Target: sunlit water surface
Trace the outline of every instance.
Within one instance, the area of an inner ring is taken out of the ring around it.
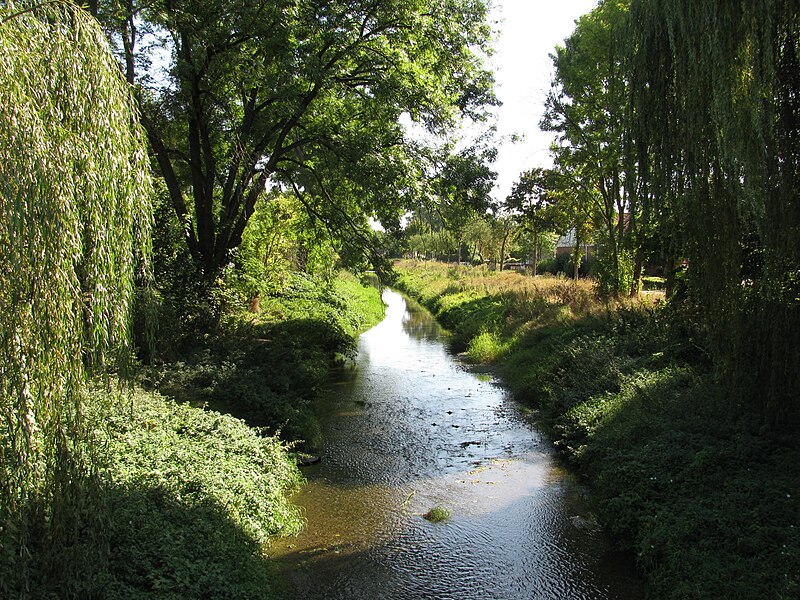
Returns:
[[[581,505],[580,489],[558,465],[546,440],[521,414],[503,390],[487,376],[474,373],[446,350],[444,333],[425,310],[388,289],[383,296],[387,306],[385,321],[361,336],[355,365],[345,370],[321,407],[325,440],[321,463],[304,470],[309,482],[294,500],[303,507],[309,526],[299,537],[275,541],[271,553],[289,576],[296,598],[366,600],[393,599],[635,599],[643,596],[628,559],[610,552],[602,534]],[[434,506],[446,507],[452,513],[448,522],[431,523],[421,516]]]

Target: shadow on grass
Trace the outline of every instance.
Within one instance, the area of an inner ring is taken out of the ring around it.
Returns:
[[[3,597],[67,600],[71,598],[107,600],[126,599],[268,599],[286,598],[285,589],[272,564],[263,557],[259,543],[235,524],[223,508],[211,502],[189,503],[169,496],[165,490],[153,487],[130,489],[108,486],[98,492],[94,500],[83,507],[87,513],[77,541],[55,548],[45,539],[29,540],[29,559],[24,567],[18,562],[9,562],[0,589]]]
[[[641,566],[649,575],[652,596],[667,599],[730,597],[746,599],[797,597],[800,587],[800,542],[796,533],[800,520],[800,509],[795,491],[800,489],[800,446],[797,439],[777,439],[753,430],[739,407],[732,406],[709,375],[686,367],[644,368],[621,376],[620,390],[595,393],[553,419],[556,441],[592,480],[598,515],[609,531],[635,549]]]
[[[260,545],[232,521],[223,508],[209,501],[199,504],[186,505],[178,499],[168,497],[166,492],[157,488],[144,488],[133,490],[112,490],[106,499],[112,519],[109,530],[109,581],[104,585],[106,598],[275,598],[281,596],[272,568],[260,554]]]
[[[330,368],[355,351],[355,340],[339,323],[319,318],[307,318],[243,326],[225,335],[210,349],[196,353],[185,362],[167,365],[159,375],[158,391],[180,401],[188,401],[195,405],[208,404],[210,408],[227,413],[244,420],[251,426],[264,427],[272,433],[280,432],[281,438],[292,441],[302,441],[303,449],[314,450],[321,442],[321,431],[312,409],[313,401],[329,382]]]

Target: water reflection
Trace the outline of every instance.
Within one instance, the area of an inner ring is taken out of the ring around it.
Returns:
[[[466,369],[445,350],[443,332],[429,314],[388,289],[384,294],[387,310],[386,320],[362,336],[355,368],[335,385],[330,397],[319,407],[324,423],[325,443],[322,463],[306,471],[310,482],[296,500],[305,508],[309,528],[299,537],[278,542],[273,551],[292,578],[297,598],[353,599],[402,598],[639,598],[639,586],[620,563],[608,564],[605,541],[576,501],[575,487],[553,461],[550,449],[537,432],[528,426],[500,388]],[[448,506],[453,516],[446,524],[430,524],[420,516],[434,505]]]

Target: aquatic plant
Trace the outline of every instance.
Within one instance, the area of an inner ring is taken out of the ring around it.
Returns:
[[[436,523],[443,522],[449,520],[451,516],[451,512],[448,508],[440,506],[434,506],[427,512],[422,517],[431,522]]]

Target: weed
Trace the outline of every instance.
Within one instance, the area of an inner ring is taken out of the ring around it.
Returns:
[[[443,522],[449,520],[451,516],[451,512],[448,508],[440,506],[435,506],[422,516],[429,521],[434,523],[438,523]]]

